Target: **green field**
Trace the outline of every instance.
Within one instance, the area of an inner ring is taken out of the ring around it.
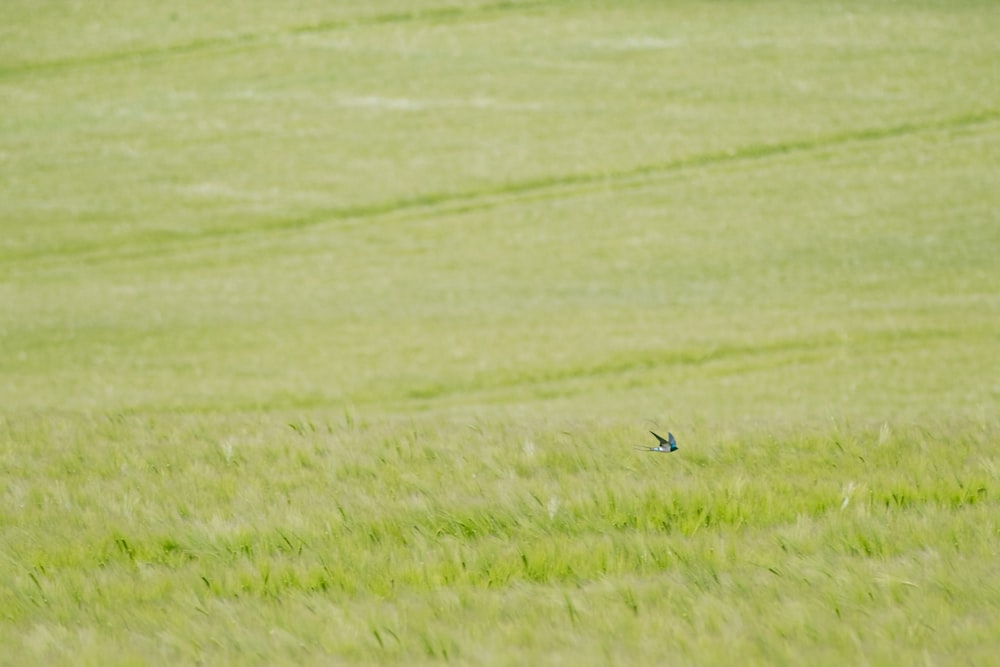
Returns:
[[[1000,4],[987,0],[708,1],[428,0],[94,3],[6,0],[0,7],[0,577],[0,665],[222,664],[761,665],[1000,665]],[[648,430],[677,435],[681,450],[667,456],[634,450],[655,443]]]

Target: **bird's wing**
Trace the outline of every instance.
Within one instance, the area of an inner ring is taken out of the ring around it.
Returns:
[[[672,433],[668,432],[668,442],[671,447],[676,448],[677,446],[676,441]]]
[[[661,445],[666,444],[668,444],[668,440],[666,440],[654,432],[650,431],[651,434],[655,436]]]

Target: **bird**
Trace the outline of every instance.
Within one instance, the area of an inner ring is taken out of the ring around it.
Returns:
[[[676,451],[678,448],[676,441],[672,433],[668,431],[668,437],[666,440],[654,432],[649,432],[657,438],[659,444],[655,447],[649,447],[639,446],[636,448],[643,451],[647,451],[663,453],[670,453]]]

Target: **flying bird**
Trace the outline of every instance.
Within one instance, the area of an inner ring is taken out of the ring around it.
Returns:
[[[678,449],[678,446],[672,433],[668,432],[668,437],[666,440],[654,432],[650,431],[650,433],[656,437],[659,444],[654,447],[644,447],[640,446],[636,448],[643,451],[659,452],[662,453],[670,453]]]

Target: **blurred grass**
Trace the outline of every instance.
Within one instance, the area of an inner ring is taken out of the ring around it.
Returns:
[[[698,432],[671,458],[632,454],[641,432],[594,422],[532,426],[505,421],[290,422],[261,415],[251,419],[216,416],[19,418],[2,422],[0,453],[11,482],[3,496],[7,517],[0,570],[8,584],[0,600],[5,644],[38,661],[100,661],[129,654],[146,661],[321,661],[329,653],[354,661],[419,661],[444,657],[504,664],[524,659],[623,660],[724,663],[738,652],[752,662],[919,659],[986,658],[995,646],[997,588],[991,563],[998,537],[996,424],[952,423],[936,433],[912,427],[740,435],[700,441]]]
[[[1000,599],[992,574],[996,545],[1000,193],[999,9],[991,2],[849,2],[827,7],[787,2],[405,2],[169,4],[6,2],[0,10],[0,570],[0,640],[10,664],[196,663],[327,664],[332,655],[351,662],[722,664],[862,664],[995,662]],[[650,428],[675,431],[682,449],[668,458],[633,452]]]
[[[999,240],[981,139],[946,141],[930,132],[924,166],[913,165],[912,140],[894,139],[879,143],[879,168],[869,168],[872,150],[854,148],[699,169],[630,188],[543,202],[518,202],[480,212],[420,215],[265,234],[231,242],[214,241],[127,258],[51,263],[51,258],[11,263],[5,404],[80,409],[242,409],[363,405],[369,408],[503,402],[564,396],[642,406],[647,417],[668,404],[681,412],[705,412],[706,393],[737,401],[736,411],[776,405],[769,388],[798,400],[786,407],[795,418],[850,412],[876,418],[940,407],[943,413],[984,411],[998,396],[993,365],[999,286],[992,253]],[[725,382],[750,384],[725,395]],[[939,361],[914,363],[925,355],[938,355]]]

